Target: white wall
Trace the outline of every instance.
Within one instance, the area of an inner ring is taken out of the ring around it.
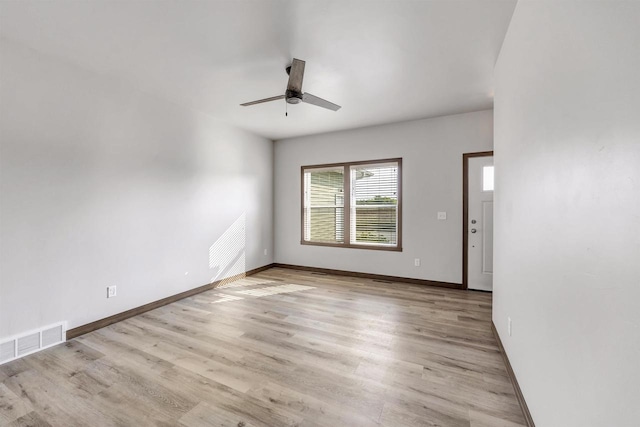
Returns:
[[[273,142],[226,126],[198,112],[186,110],[105,76],[97,75],[5,40],[0,45],[1,75],[0,108],[0,338],[58,321],[68,320],[71,328],[246,270],[272,262],[272,182]],[[117,285],[118,297],[106,299],[106,285]]]
[[[275,145],[275,252],[276,262],[282,263],[459,283],[462,279],[462,153],[492,150],[493,143],[492,110],[470,113],[441,117],[277,141]],[[403,252],[397,252],[300,245],[300,167],[306,165],[390,158],[403,157]],[[437,211],[447,211],[447,221],[437,221]],[[414,258],[421,258],[421,267],[414,267]]]
[[[640,130],[640,2],[534,1],[521,0],[517,6],[496,69],[495,114],[495,163],[496,167],[494,320],[534,418],[537,427],[638,426],[640,414]],[[513,336],[507,334],[507,315],[513,319]]]

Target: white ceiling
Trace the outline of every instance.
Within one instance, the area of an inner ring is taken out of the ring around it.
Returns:
[[[139,1],[33,1],[0,2],[0,35],[96,71],[126,80],[143,90],[159,94],[181,105],[203,111],[231,124],[273,139],[491,108],[493,101],[493,68],[517,0],[406,0],[384,1],[371,0]],[[293,56],[306,61],[303,90],[341,105],[342,109],[335,112],[304,104],[289,106],[289,117],[284,117],[285,103],[281,101],[241,108],[240,103],[285,93],[287,77],[284,69]]]

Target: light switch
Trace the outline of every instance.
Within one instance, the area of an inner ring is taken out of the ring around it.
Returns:
[[[447,218],[447,213],[445,212],[438,212],[437,215],[437,219],[440,220],[446,220]]]

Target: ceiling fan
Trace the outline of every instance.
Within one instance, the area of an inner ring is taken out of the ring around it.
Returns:
[[[247,106],[284,99],[290,104],[296,104],[303,102],[336,111],[342,107],[340,106],[308,93],[302,93],[302,87],[305,65],[305,61],[294,58],[291,65],[285,69],[289,77],[286,94],[240,104],[242,106]]]

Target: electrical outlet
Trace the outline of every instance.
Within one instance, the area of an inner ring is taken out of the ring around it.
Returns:
[[[508,335],[511,336],[512,336],[512,321],[510,317],[508,317]]]
[[[415,258],[414,261],[414,266],[419,267],[421,264],[420,258]]]
[[[447,213],[445,212],[438,212],[437,215],[437,219],[440,220],[446,220],[447,218]]]
[[[107,298],[111,298],[116,296],[117,294],[115,285],[111,286],[108,286],[107,289]]]
[[[266,248],[265,248],[263,252],[265,256],[269,253],[268,252]]]

